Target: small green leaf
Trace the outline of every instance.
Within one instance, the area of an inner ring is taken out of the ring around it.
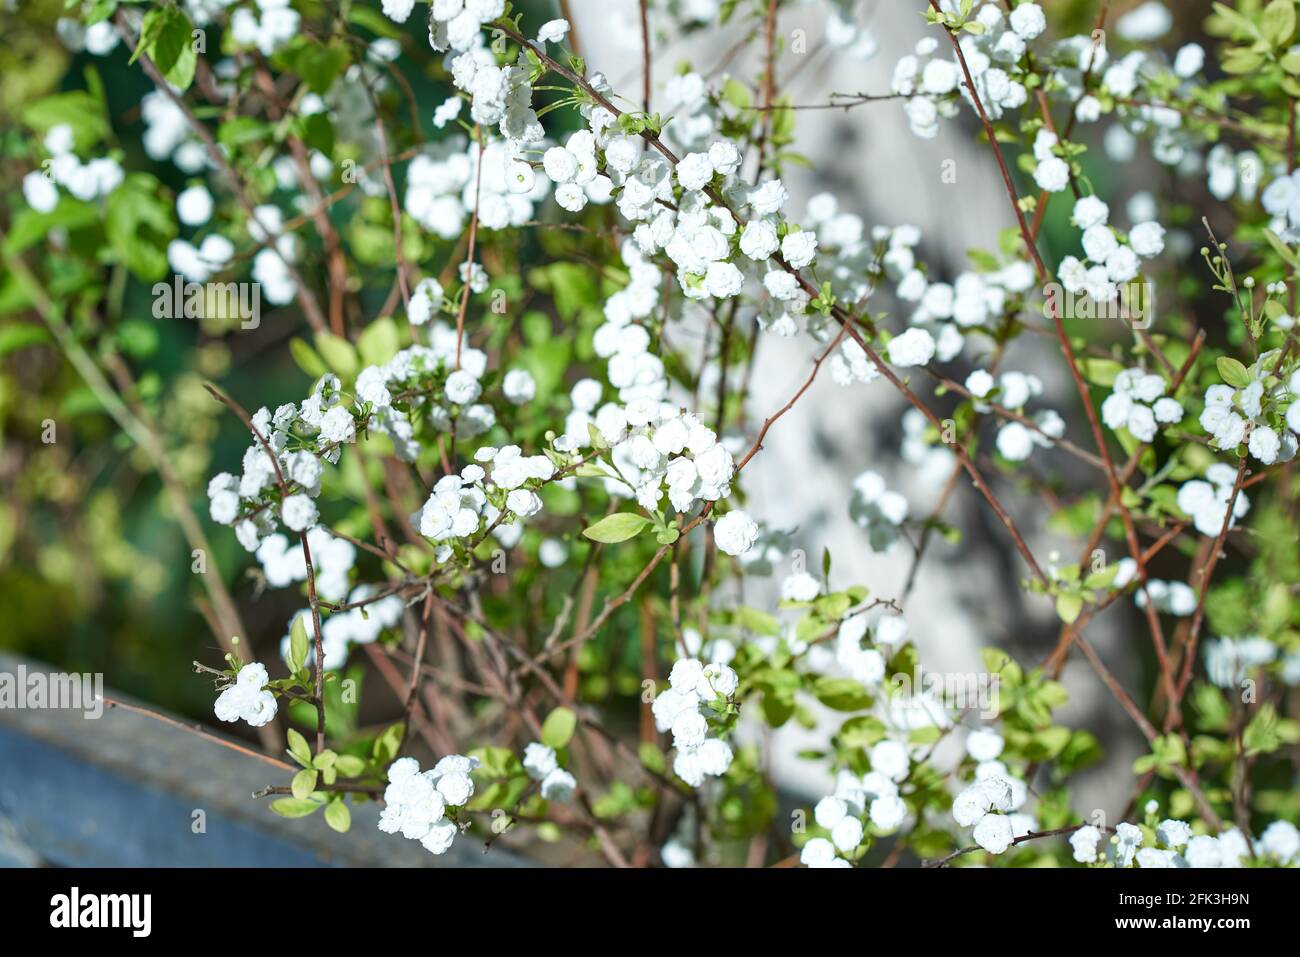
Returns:
[[[291,788],[294,798],[305,799],[314,792],[318,778],[318,772],[313,769],[305,769],[296,773],[292,781]]]
[[[1246,367],[1238,360],[1229,356],[1222,356],[1217,359],[1216,364],[1219,373],[1224,382],[1236,388],[1244,388],[1250,384],[1250,376]]]
[[[349,830],[351,823],[351,815],[347,804],[341,799],[331,801],[326,805],[324,815],[327,825],[335,831],[341,833],[345,833]]]
[[[560,707],[553,710],[544,721],[541,732],[541,741],[548,746],[557,750],[566,746],[572,737],[576,728],[577,718],[573,711],[564,707]]]
[[[650,519],[635,513],[621,512],[607,516],[584,530],[582,534],[587,538],[594,541],[608,544],[621,542],[633,538],[651,524]]]
[[[321,802],[307,799],[289,798],[285,797],[272,802],[271,809],[277,814],[286,818],[298,818],[307,816],[313,813],[321,807]]]
[[[335,762],[335,768],[340,776],[347,778],[357,777],[364,773],[366,766],[366,762],[358,756],[346,755],[339,755]]]
[[[289,669],[292,674],[296,674],[305,666],[309,645],[306,630],[306,615],[299,614],[295,617],[291,630],[290,640]]]
[[[1073,624],[1079,616],[1082,610],[1084,602],[1080,595],[1073,593],[1064,593],[1057,596],[1056,605],[1056,611],[1061,620],[1067,624]]]
[[[305,767],[309,767],[312,762],[311,750],[302,734],[290,727],[287,732],[288,749],[292,757]]]

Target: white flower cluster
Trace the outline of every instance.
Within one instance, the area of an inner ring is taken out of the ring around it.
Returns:
[[[263,539],[277,530],[276,513],[291,532],[304,532],[317,524],[318,514],[314,498],[320,494],[321,460],[337,464],[342,444],[356,440],[356,424],[351,411],[342,402],[339,379],[331,374],[318,381],[309,397],[298,406],[290,403],[279,406],[273,415],[265,406],[252,416],[252,423],[276,455],[274,462],[256,436],[244,455],[242,476],[221,472],[209,482],[210,518],[221,525],[233,525],[239,542],[249,551],[257,551]],[[287,487],[283,499],[278,498],[277,465]]]
[[[1234,868],[1247,866],[1252,844],[1257,856],[1279,866],[1288,867],[1300,864],[1300,833],[1292,823],[1282,820],[1273,821],[1256,840],[1249,842],[1235,825],[1216,836],[1195,834],[1185,821],[1166,819],[1153,828],[1157,846],[1145,846],[1147,835],[1143,828],[1129,823],[1120,823],[1107,846],[1107,861],[1114,867],[1127,868],[1136,863],[1139,868]],[[1102,834],[1097,826],[1087,825],[1073,832],[1070,839],[1074,861],[1087,864],[1098,863],[1101,859],[1099,852]]]
[[[1178,508],[1193,519],[1193,524],[1201,534],[1216,538],[1223,527],[1236,479],[1236,470],[1224,463],[1215,463],[1207,467],[1204,480],[1197,479],[1186,482],[1180,488],[1176,498]],[[1248,496],[1244,491],[1239,491],[1233,505],[1233,513],[1229,528],[1233,527],[1238,519],[1243,518],[1250,508]]]
[[[1264,191],[1260,198],[1263,207],[1273,219],[1270,225],[1286,243],[1300,242],[1300,168],[1274,180]]]
[[[1131,227],[1125,244],[1108,224],[1109,210],[1107,204],[1094,197],[1083,197],[1075,203],[1072,221],[1082,232],[1082,243],[1085,257],[1082,261],[1073,255],[1064,257],[1057,273],[1063,289],[1072,294],[1085,293],[1096,303],[1111,303],[1120,298],[1122,287],[1136,278],[1141,270],[1140,259],[1158,256],[1164,249],[1164,228],[1154,221],[1143,222]]]
[[[991,772],[959,792],[953,802],[952,811],[954,819],[961,827],[973,827],[973,837],[976,843],[989,853],[1000,854],[1006,851],[1016,839],[1030,833],[1034,827],[1033,819],[1027,815],[1011,813],[1020,806],[1016,801],[1011,779]]]
[[[1206,674],[1212,683],[1223,688],[1239,689],[1242,682],[1248,678],[1254,669],[1271,663],[1277,659],[1278,647],[1260,635],[1235,638],[1223,637],[1206,642],[1204,651]]]
[[[217,698],[214,708],[216,717],[225,722],[245,721],[252,727],[263,727],[275,718],[278,708],[275,694],[266,688],[269,678],[266,668],[262,664],[254,662],[244,665],[239,671],[235,681],[227,686]]]
[[[535,205],[547,195],[551,184],[545,176],[536,176],[529,165],[513,158],[510,144],[497,140],[487,142],[480,151],[479,144],[458,136],[432,145],[412,159],[408,167],[403,205],[406,212],[424,228],[444,239],[453,240],[461,235],[477,202],[479,228],[494,230],[520,226],[534,218]],[[458,98],[448,102],[461,103]]]
[[[231,14],[230,25],[231,35],[235,42],[241,46],[255,47],[265,56],[270,56],[279,48],[299,34],[300,16],[290,5],[290,0],[257,0],[246,7],[239,7]]]
[[[342,668],[353,645],[374,643],[384,630],[395,628],[401,620],[405,605],[398,595],[390,595],[380,599],[368,602],[363,606],[329,614],[322,623],[321,630],[322,646],[325,670],[332,671]],[[308,635],[312,634],[313,627],[309,608],[297,612],[289,622],[289,630],[281,639],[281,656],[287,663],[289,659],[291,635],[294,624],[301,619]],[[348,604],[364,602],[376,593],[375,586],[364,584],[354,588],[348,598]],[[310,644],[306,664],[313,664],[315,659],[314,644]]]
[[[417,761],[412,758],[399,758],[388,769],[388,783],[383,798],[385,805],[380,814],[378,828],[385,833],[401,833],[403,837],[418,841],[433,854],[441,855],[450,848],[460,829],[453,816],[455,809],[464,807],[473,796],[475,788],[471,773],[479,764],[476,758],[450,754],[442,758],[432,769],[421,772]]]
[[[318,525],[307,532],[307,540],[312,559],[317,595],[327,601],[339,601],[348,592],[349,574],[355,562],[356,548],[350,541],[336,537]],[[283,588],[295,582],[305,581],[307,577],[306,558],[298,541],[277,533],[265,538],[256,551],[256,557],[261,565],[268,585],[274,588]]]
[[[1048,409],[1037,412],[1032,418],[1035,428],[1015,420],[1005,420],[1000,425],[996,440],[997,451],[1008,461],[1017,462],[1028,460],[1035,447],[1049,447],[1065,433],[1065,422],[1055,410]],[[1044,391],[1042,382],[1036,375],[1012,371],[1002,373],[996,380],[986,370],[978,369],[968,375],[964,386],[976,399],[995,398],[1001,407],[1022,414],[1030,398],[1041,395]],[[989,406],[976,400],[973,407],[980,412],[988,412]]]
[[[1139,368],[1129,368],[1118,373],[1113,384],[1111,394],[1103,401],[1100,412],[1103,421],[1112,431],[1127,428],[1132,436],[1143,442],[1150,442],[1155,438],[1157,423],[1171,425],[1180,422],[1184,413],[1182,406],[1174,399],[1165,396],[1166,382],[1159,374],[1146,372]]]
[[[673,767],[674,773],[691,787],[699,787],[707,776],[716,777],[725,774],[733,759],[732,749],[722,738],[709,736],[710,729],[705,709],[719,713],[718,703],[727,704],[740,686],[738,676],[732,668],[719,662],[704,664],[693,658],[682,658],[675,663],[670,673],[669,687],[655,697],[651,710],[660,733],[671,731],[676,752]]]
[[[697,415],[685,412],[670,403],[638,399],[623,407],[608,404],[597,413],[595,426],[605,441],[613,446],[611,458],[618,475],[605,481],[610,494],[626,495],[630,488],[640,506],[650,511],[658,509],[665,487],[672,507],[682,514],[688,512],[696,501],[711,502],[726,498],[730,493],[736,464],[731,453]]]
[[[1247,369],[1250,380],[1246,386],[1235,389],[1230,385],[1218,384],[1208,387],[1205,397],[1205,407],[1200,417],[1200,424],[1211,436],[1211,445],[1222,450],[1233,450],[1245,440],[1251,455],[1265,465],[1292,459],[1298,450],[1295,432],[1300,431],[1300,395],[1300,368],[1293,372],[1286,384],[1277,386],[1271,393],[1266,391],[1263,379],[1271,370],[1269,363],[1277,360],[1277,352],[1268,352]],[[1272,417],[1277,400],[1283,398],[1292,400],[1285,417],[1285,429],[1277,429],[1268,424]]]
[[[809,868],[843,868],[851,866],[850,857],[862,842],[868,822],[882,836],[896,832],[907,817],[908,809],[899,792],[898,782],[906,777],[909,761],[905,747],[897,742],[886,740],[877,743],[870,751],[872,770],[861,776],[844,771],[837,774],[835,793],[821,799],[814,808],[814,821],[829,833],[829,838],[812,838],[805,843],[800,854],[800,862]]]
[[[743,556],[753,548],[759,536],[759,528],[756,522],[743,510],[733,510],[724,515],[713,526],[714,539],[720,551],[731,556]]]
[[[593,333],[593,348],[597,356],[607,360],[607,376],[622,402],[629,403],[639,399],[658,400],[665,397],[669,387],[662,359],[650,351],[650,335],[645,326],[636,321],[650,318],[659,302],[662,275],[659,268],[645,257],[635,243],[625,240],[620,251],[630,277],[628,285],[609,296],[604,305],[605,322]],[[586,422],[580,422],[580,429],[569,426],[570,433],[580,432],[580,444],[587,444]],[[590,412],[600,397],[596,394],[583,411]],[[580,407],[575,395],[575,406]]]
[[[849,676],[868,689],[879,688],[885,677],[888,657],[906,642],[909,630],[906,620],[899,615],[880,608],[845,618],[837,630],[835,649],[835,661]],[[869,633],[870,642],[863,646]]]
[[[1045,17],[1041,8],[1032,3],[1021,3],[1006,17],[996,3],[986,3],[976,11],[975,19],[984,29],[979,35],[961,34],[960,45],[980,100],[989,116],[996,120],[1006,112],[1020,108],[1028,101],[1028,91],[1024,83],[1025,71],[1019,66],[1027,50],[1027,42],[1039,36],[1045,29]],[[938,53],[947,46],[933,37],[927,37],[918,43],[913,53],[902,57],[895,66],[891,87],[894,93],[908,97],[904,109],[914,136],[928,139],[937,136],[939,118],[953,118],[958,113],[958,95],[974,106],[957,59]]]
[[[554,749],[540,742],[532,742],[526,746],[522,763],[525,770],[530,777],[539,783],[539,792],[544,799],[565,802],[571,799],[577,787],[576,781],[572,774],[559,766],[557,755]]]
[[[1135,602],[1139,608],[1145,608],[1148,601],[1160,612],[1179,617],[1189,616],[1195,611],[1198,601],[1196,591],[1184,582],[1148,579],[1145,588],[1140,588],[1135,595]],[[1116,574],[1111,584],[1113,588],[1123,589],[1136,578],[1137,566],[1133,559],[1127,557],[1118,561]]]
[[[867,532],[869,545],[872,551],[881,552],[888,550],[897,540],[899,529],[908,516],[909,505],[905,496],[887,488],[883,477],[875,471],[866,471],[853,480],[849,509],[849,514],[855,523]]]
[[[941,361],[949,361],[961,353],[965,340],[965,333],[975,328],[994,329],[1015,300],[1034,287],[1035,278],[1032,266],[1021,260],[1012,260],[994,269],[980,272],[968,270],[958,275],[952,283],[930,281],[916,263],[910,248],[893,238],[885,262],[891,274],[902,266],[895,291],[899,299],[917,304],[908,321],[911,325],[929,331],[935,342],[934,354]]]
[[[107,157],[95,158],[84,164],[74,152],[74,137],[72,128],[67,124],[60,124],[51,128],[42,142],[50,157],[47,168],[26,173],[22,185],[24,198],[29,206],[38,213],[51,213],[59,203],[58,186],[62,186],[75,198],[84,202],[94,201],[111,193],[123,182],[124,174],[121,165],[114,159]]]

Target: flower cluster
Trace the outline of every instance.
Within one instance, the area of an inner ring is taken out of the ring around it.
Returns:
[[[691,787],[700,787],[706,777],[719,777],[727,772],[733,760],[732,748],[721,737],[710,737],[710,725],[707,712],[719,716],[725,714],[739,686],[738,676],[732,668],[719,662],[704,664],[694,658],[682,658],[675,663],[669,676],[669,687],[655,696],[651,710],[660,733],[671,731],[676,754],[673,765],[673,772]]]
[[[1126,428],[1132,436],[1144,442],[1151,442],[1155,436],[1158,423],[1164,425],[1177,424],[1183,417],[1183,408],[1176,400],[1165,396],[1166,384],[1162,376],[1132,367],[1117,374],[1110,394],[1101,406],[1101,415],[1106,426],[1114,430]]]
[[[261,727],[270,723],[276,716],[278,709],[277,700],[273,691],[267,689],[269,678],[264,665],[254,662],[241,667],[235,680],[224,689],[216,700],[214,709],[217,718],[225,722],[243,720],[253,727]]]
[[[572,774],[559,765],[556,750],[540,742],[532,742],[526,746],[522,764],[530,778],[539,783],[539,792],[544,799],[565,802],[571,799],[577,787],[576,780]]]
[[[388,785],[383,794],[385,805],[381,812],[378,827],[385,833],[401,833],[403,837],[418,841],[432,854],[441,855],[450,848],[460,830],[455,814],[473,798],[475,787],[471,774],[479,763],[476,758],[457,755],[449,755],[439,760],[433,768],[422,772],[414,758],[401,758],[393,762],[388,771]]]

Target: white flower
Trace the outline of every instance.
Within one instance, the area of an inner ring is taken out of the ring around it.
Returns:
[[[900,796],[887,794],[877,798],[871,802],[869,814],[872,822],[877,828],[886,833],[893,832],[901,825],[907,814],[907,806]]]
[[[311,498],[303,494],[296,494],[285,498],[281,507],[281,515],[286,527],[293,531],[299,532],[304,531],[316,523],[318,516],[316,504]]]
[[[211,218],[213,207],[213,200],[209,191],[201,185],[195,185],[184,190],[177,197],[177,214],[179,219],[183,224],[191,226],[199,226],[205,224]]]
[[[465,405],[474,402],[481,393],[481,387],[476,377],[463,369],[450,373],[446,381],[445,392],[448,400],[459,405]]]
[[[1092,825],[1086,825],[1072,833],[1069,840],[1073,853],[1074,860],[1081,863],[1094,863],[1097,859],[1097,848],[1101,838],[1101,833],[1098,828]]]
[[[536,385],[532,376],[528,371],[521,369],[514,369],[507,372],[502,383],[503,391],[509,402],[518,405],[525,404],[534,398],[536,390]]]
[[[570,772],[557,768],[546,775],[540,786],[540,792],[543,799],[561,802],[567,802],[572,798],[577,786],[576,780]]]
[[[1157,839],[1167,847],[1175,849],[1187,844],[1192,836],[1191,827],[1185,822],[1171,819],[1167,819],[1157,826],[1156,831]]]
[[[1092,227],[1106,224],[1109,216],[1109,209],[1106,203],[1094,196],[1085,196],[1076,201],[1072,215],[1072,223],[1077,227],[1083,230],[1087,230]]]
[[[404,23],[408,18],[415,4],[415,0],[382,0],[382,9],[384,14],[397,23]],[[263,6],[273,6],[270,4],[263,4]]]
[[[676,174],[678,181],[685,190],[699,190],[708,185],[714,174],[714,169],[707,153],[697,153],[688,154],[680,160],[676,168]]]
[[[269,723],[276,715],[278,707],[274,693],[264,689],[270,679],[263,664],[253,662],[243,666],[237,675],[235,682],[226,687],[215,702],[214,710],[217,717],[224,722],[243,720],[253,727],[260,727]]]
[[[548,177],[557,184],[564,183],[574,178],[578,171],[578,161],[574,154],[563,147],[558,146],[548,149],[543,156],[543,167]]]
[[[783,581],[781,591],[782,599],[787,601],[806,602],[814,600],[821,592],[821,585],[813,576],[806,572],[799,572],[788,577]]]
[[[831,839],[836,848],[845,854],[854,850],[861,843],[863,835],[863,827],[861,822],[858,818],[845,816],[831,828]]]
[[[828,840],[821,838],[812,838],[804,846],[800,854],[800,862],[810,868],[823,868],[839,866],[838,862],[846,864],[848,863],[837,857],[835,845]]]
[[[1048,192],[1058,192],[1066,188],[1069,181],[1069,167],[1066,162],[1056,156],[1049,156],[1039,162],[1035,170],[1034,179],[1039,188]]]
[[[540,45],[548,42],[559,43],[563,41],[570,28],[568,21],[564,19],[554,19],[543,24],[538,33],[537,40]]]
[[[966,743],[967,753],[978,762],[991,761],[997,759],[1001,753],[1004,746],[1004,740],[1001,735],[991,729],[982,728],[974,730],[967,736]]]
[[[845,802],[834,796],[828,796],[821,799],[814,808],[814,819],[819,826],[827,830],[831,830],[842,820],[846,817],[848,810]]]
[[[905,331],[890,341],[887,350],[890,361],[896,365],[905,367],[926,365],[933,358],[936,346],[933,337],[925,330],[913,327]]]
[[[588,196],[584,189],[576,183],[563,183],[555,189],[555,199],[557,204],[569,212],[578,212],[585,208],[588,201]]]
[[[812,262],[815,257],[818,243],[816,233],[809,231],[790,232],[781,242],[782,255],[791,267],[798,269],[805,267]]]
[[[1021,3],[1014,8],[1009,17],[1009,25],[1016,35],[1025,40],[1033,39],[1043,33],[1046,28],[1046,21],[1044,13],[1041,7],[1034,3]]]
[[[1114,851],[1117,868],[1130,866],[1137,851],[1144,844],[1144,836],[1141,829],[1133,825],[1125,823],[1119,823],[1116,828]]]
[[[729,512],[716,522],[713,529],[715,541],[719,549],[726,554],[736,556],[743,555],[753,547],[759,532],[758,524],[745,512],[738,509]]]
[[[1134,251],[1139,255],[1146,258],[1158,255],[1163,251],[1165,230],[1159,223],[1152,221],[1136,224],[1129,232],[1129,242]]]
[[[729,298],[738,294],[743,287],[744,281],[743,273],[734,265],[728,262],[712,262],[707,268],[704,282],[705,288],[709,295],[719,298]]]
[[[410,302],[408,306],[408,320],[415,325],[422,325],[428,322],[441,307],[444,293],[443,287],[435,278],[426,278],[417,284],[411,295]]]
[[[981,819],[975,826],[973,833],[974,841],[991,854],[1001,854],[1010,846],[1014,838],[1012,823],[1010,818],[1004,815],[988,814]]]
[[[1218,840],[1211,836],[1204,835],[1192,838],[1189,842],[1183,855],[1190,867],[1197,868],[1217,868],[1222,866],[1223,856]]]
[[[763,261],[769,258],[778,248],[777,228],[771,223],[765,220],[751,220],[746,226],[741,235],[740,242],[740,251],[749,258],[756,261]]]

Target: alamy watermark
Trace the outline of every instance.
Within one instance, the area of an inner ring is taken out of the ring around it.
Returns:
[[[186,281],[182,275],[175,275],[171,282],[161,281],[155,284],[152,291],[154,297],[153,316],[157,319],[198,319],[237,320],[243,330],[257,329],[260,324],[261,300],[260,282],[200,282]]]
[[[103,673],[75,673],[32,671],[20,664],[13,673],[0,671],[0,710],[64,710],[81,711],[85,719],[97,719],[102,716],[104,708],[103,685]]]
[[[1000,674],[987,672],[928,672],[918,663],[915,673],[899,672],[892,676],[889,683],[900,696],[941,703],[945,708],[965,713],[974,713],[986,720],[995,719],[1000,713],[1000,700],[999,696]]]
[[[1134,281],[1115,285],[1115,296],[1107,301],[1098,301],[1086,292],[1070,292],[1058,283],[1046,283],[1041,290],[1044,298],[1043,313],[1048,318],[1118,320],[1135,329],[1149,329],[1154,322],[1156,297],[1154,283]]]

